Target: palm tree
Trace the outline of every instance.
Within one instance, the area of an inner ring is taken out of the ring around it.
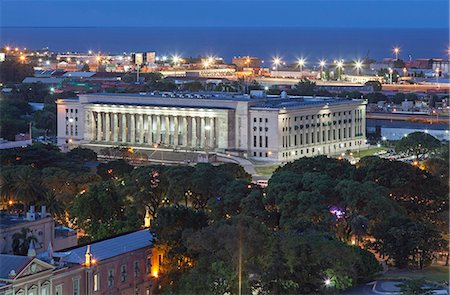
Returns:
[[[31,242],[37,242],[37,238],[29,233],[31,233],[31,232],[29,228],[22,228],[20,232],[14,233],[12,237],[12,245],[13,253],[16,255],[27,255],[28,250]]]
[[[7,202],[11,197],[13,195],[14,189],[14,180],[10,173],[1,173],[0,176],[0,194],[3,199],[4,197]]]
[[[62,221],[64,218],[65,211],[61,202],[55,193],[56,192],[47,190],[43,194],[43,198],[41,202],[40,201],[40,205],[45,205],[47,209],[52,215],[56,220]]]
[[[39,202],[39,198],[43,192],[43,188],[42,183],[39,176],[33,170],[33,168],[28,168],[28,167],[19,172],[14,182],[13,191],[16,198],[24,204],[24,206]]]

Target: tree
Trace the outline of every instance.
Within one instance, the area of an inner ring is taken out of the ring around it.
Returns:
[[[372,86],[373,91],[376,92],[381,91],[382,89],[382,84],[378,81],[368,81],[363,84],[366,86]]]
[[[408,295],[429,295],[433,294],[432,289],[430,288],[425,287],[426,282],[424,278],[421,278],[417,279],[411,279],[404,281],[400,284],[399,285],[401,294]]]
[[[86,192],[81,193],[76,196],[69,211],[71,219],[76,225],[82,229],[95,240],[108,237],[112,235],[135,229],[140,225],[140,219],[136,213],[136,207],[129,203],[125,196],[120,193],[115,184],[111,181],[103,181],[105,182],[91,184]]]
[[[80,147],[76,147],[68,152],[67,155],[70,158],[77,160],[81,162],[90,162],[97,161],[97,155],[93,150],[85,148]]]
[[[396,152],[400,153],[404,153],[408,155],[415,156],[417,160],[421,156],[432,153],[438,149],[441,145],[440,141],[433,136],[427,133],[423,132],[413,132],[404,137],[398,141],[395,147]]]
[[[15,255],[19,255],[26,256],[28,252],[31,243],[35,243],[37,242],[37,238],[31,234],[31,230],[28,228],[23,228],[18,232],[13,234],[12,239],[12,246],[13,252]]]
[[[372,233],[376,241],[370,246],[383,255],[387,255],[394,260],[396,266],[402,268],[408,265],[411,256],[414,263],[421,269],[427,261],[431,261],[431,256],[433,252],[439,249],[442,242],[439,232],[430,224],[425,222],[417,221],[405,216],[393,216],[374,226]]]
[[[170,205],[170,200],[168,197],[169,180],[165,174],[165,167],[156,165],[154,166],[143,166],[135,169],[124,179],[123,186],[123,190],[130,200],[139,205],[143,213],[146,207],[154,219],[157,215],[159,208],[165,205]]]
[[[21,83],[25,78],[34,74],[33,65],[28,63],[23,63],[12,60],[6,60],[0,64],[0,83],[4,84],[13,83]]]
[[[290,94],[295,95],[300,95],[309,96],[314,94],[316,87],[316,83],[311,81],[307,79],[303,79],[299,82],[298,82],[290,92]]]
[[[32,205],[37,203],[41,201],[44,193],[44,190],[42,184],[42,180],[40,174],[34,169],[30,167],[22,167],[19,171],[17,175],[15,176],[13,190],[15,198],[26,206]]]
[[[88,64],[87,63],[83,63],[82,67],[81,67],[80,71],[85,72],[89,72],[90,70],[90,68]]]
[[[133,170],[133,166],[127,163],[126,161],[122,160],[114,160],[116,161],[111,161],[106,163],[102,163],[98,165],[97,169],[97,173],[103,180],[114,179],[118,180],[123,178],[129,173]]]

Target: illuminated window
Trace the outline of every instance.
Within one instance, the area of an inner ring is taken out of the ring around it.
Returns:
[[[95,273],[93,279],[93,290],[95,291],[99,291],[100,289],[100,273]]]

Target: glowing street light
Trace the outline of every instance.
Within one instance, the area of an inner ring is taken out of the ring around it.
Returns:
[[[363,64],[360,60],[356,60],[358,61],[355,61],[354,66],[357,72],[357,75],[360,75],[360,70],[362,69],[363,65]]]
[[[173,55],[171,59],[172,59],[172,62],[176,65],[177,65],[181,62],[181,58],[177,55]]]
[[[324,68],[326,64],[326,61],[324,60],[320,60],[319,62],[320,70],[321,68],[320,75],[321,80],[323,77],[322,78]]]
[[[26,59],[27,58],[23,55],[22,54],[19,58],[21,62],[24,62]]]
[[[297,60],[297,63],[300,69],[301,75],[302,78],[303,76],[303,67],[306,63],[306,60],[303,58],[301,58]]]
[[[273,64],[276,70],[278,70],[278,66],[282,63],[282,59],[281,58],[277,56],[278,57],[274,57],[272,61]]]
[[[397,46],[393,48],[393,51],[395,55],[396,59],[397,60],[398,60],[398,56],[400,51],[400,48]]]
[[[393,69],[391,68],[387,69],[389,70],[389,76],[390,84],[393,84]]]
[[[325,279],[324,282],[325,286],[329,287],[329,285],[330,287],[332,283],[330,279],[326,278],[328,279]]]
[[[343,67],[343,62],[344,61],[340,60],[336,62],[336,68],[338,72],[339,81],[341,79]]]
[[[209,60],[204,60],[203,59],[202,64],[204,68],[209,68],[210,64]]]

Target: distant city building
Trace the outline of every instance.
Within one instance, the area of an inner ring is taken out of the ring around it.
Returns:
[[[261,59],[256,57],[246,56],[242,56],[244,57],[234,57],[232,60],[232,64],[236,65],[236,66],[238,70],[242,70],[245,68],[260,68],[262,63]]]
[[[93,294],[128,294],[145,295],[152,294],[155,287],[155,279],[159,274],[159,265],[163,258],[162,254],[153,249],[153,238],[148,229],[133,232],[114,237],[83,246],[66,249],[60,252],[51,249],[35,258],[31,250],[29,256],[21,256],[0,254],[0,294],[10,295],[57,295],[72,294],[76,295]]]
[[[184,93],[171,93],[83,94],[77,98],[57,100],[57,128],[58,144],[66,149],[79,145],[93,148],[110,147],[121,145],[149,151],[158,148],[166,148],[219,153],[233,153],[244,157],[281,162],[288,161],[307,156],[339,154],[348,150],[357,150],[365,146],[365,101],[361,100],[303,97],[288,97],[284,91],[281,96],[268,96],[262,91],[252,91],[251,95],[216,92]]]

